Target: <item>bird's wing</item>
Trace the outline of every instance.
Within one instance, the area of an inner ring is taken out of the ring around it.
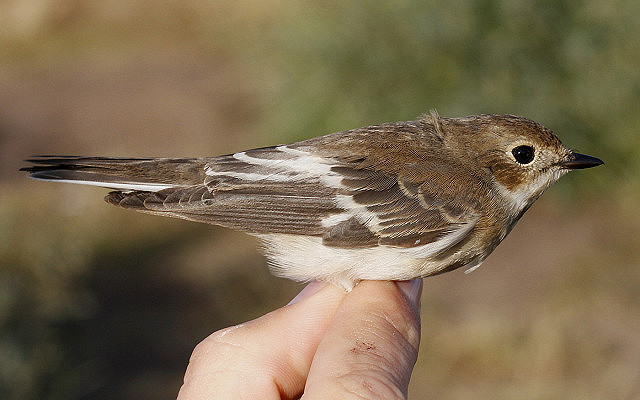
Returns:
[[[438,185],[427,182],[417,184],[392,173],[384,173],[363,165],[362,160],[347,161],[344,157],[329,157],[291,146],[279,146],[252,150],[210,159],[204,168],[205,175],[202,183],[186,187],[173,187],[153,192],[136,190],[112,192],[105,198],[109,203],[145,212],[182,218],[194,221],[210,223],[259,234],[276,233],[321,236],[325,245],[342,248],[359,248],[383,245],[408,248],[421,247],[428,253],[440,251],[457,243],[475,226],[478,216],[476,211],[454,199],[444,199],[445,193],[438,193]]]
[[[391,123],[323,136],[285,146],[266,147],[213,158],[173,159],[135,159],[87,157],[46,157],[29,160],[36,165],[25,169],[33,178],[96,185],[117,189],[104,198],[110,203],[144,212],[215,224],[258,234],[293,234],[320,237],[325,245],[340,248],[365,248],[383,245],[411,249],[424,256],[437,253],[458,243],[473,229],[480,215],[479,208],[469,197],[459,195],[459,187],[474,183],[465,180],[469,172],[458,173],[461,166],[452,167],[443,154],[442,139],[425,120],[403,123]]]

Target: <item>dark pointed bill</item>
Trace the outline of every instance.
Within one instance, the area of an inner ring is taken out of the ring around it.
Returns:
[[[561,166],[566,169],[581,169],[593,167],[604,164],[604,162],[598,158],[591,156],[583,154],[572,152],[567,159],[567,160],[560,163]]]

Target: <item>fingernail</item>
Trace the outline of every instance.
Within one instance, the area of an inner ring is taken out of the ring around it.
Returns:
[[[287,304],[288,305],[294,304],[311,296],[316,293],[322,288],[324,287],[326,283],[318,281],[313,281],[307,285],[304,289]]]
[[[402,292],[405,298],[410,305],[415,308],[420,308],[420,303],[423,283],[422,279],[418,278],[413,280],[405,281],[400,281],[396,282],[397,286]]]

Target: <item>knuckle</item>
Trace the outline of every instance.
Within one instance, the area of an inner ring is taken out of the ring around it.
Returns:
[[[420,336],[419,324],[415,318],[404,316],[382,308],[367,315],[359,330],[352,333],[352,345],[345,363],[344,373],[339,376],[340,385],[348,392],[354,395],[369,399],[388,399],[405,398],[412,367],[416,360]]]
[[[420,341],[420,324],[418,319],[414,316],[410,314],[400,313],[385,309],[381,309],[371,313],[369,320],[364,329],[369,331],[368,335],[380,342],[395,352],[401,350],[402,354],[409,353],[417,353]]]
[[[337,377],[338,389],[343,392],[339,398],[368,399],[383,399],[388,400],[401,399],[405,399],[406,395],[398,385],[393,376],[375,365],[363,365],[362,368]]]
[[[394,336],[398,336],[403,339],[406,343],[408,345],[417,352],[419,345],[421,332],[419,319],[412,315],[384,313],[383,316],[387,323],[392,327]]]
[[[191,355],[190,362],[193,362],[212,353],[225,354],[231,351],[235,351],[242,350],[242,347],[239,342],[235,337],[234,332],[239,326],[239,325],[220,330],[213,333],[196,345]]]

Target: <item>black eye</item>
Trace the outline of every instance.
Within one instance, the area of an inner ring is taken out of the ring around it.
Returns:
[[[511,151],[516,161],[521,164],[527,164],[534,160],[534,151],[533,147],[526,145],[522,145],[515,148]]]

